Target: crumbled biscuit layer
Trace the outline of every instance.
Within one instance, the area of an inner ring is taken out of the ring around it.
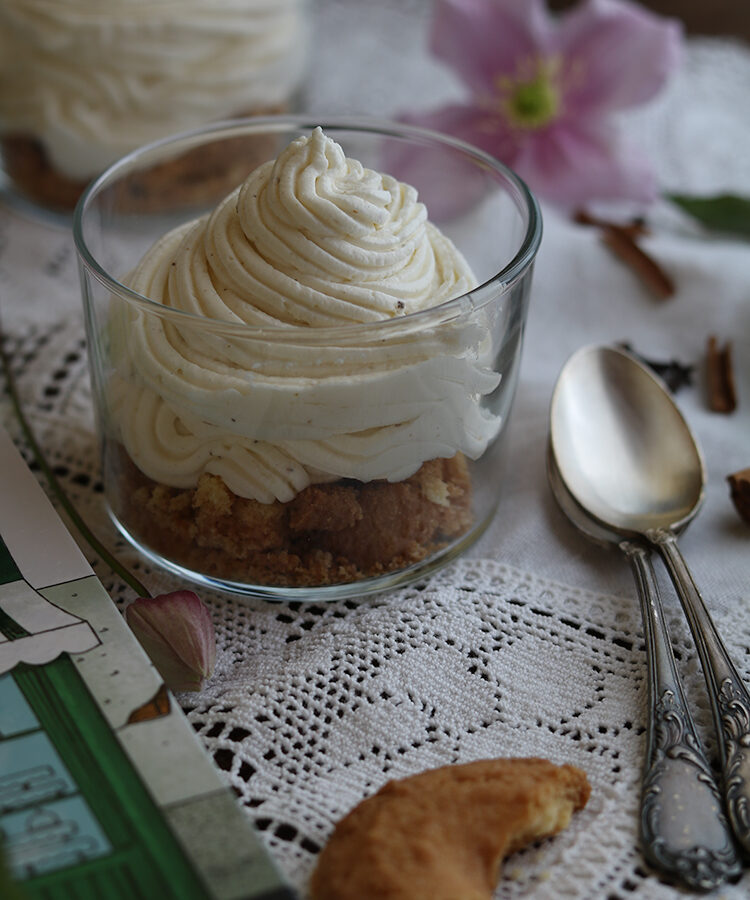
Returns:
[[[289,502],[265,504],[233,494],[218,476],[204,474],[195,489],[187,490],[168,487],[146,479],[129,460],[120,460],[119,516],[134,536],[163,556],[189,568],[223,579],[281,586],[313,586],[349,582],[403,568],[424,559],[466,531],[471,523],[471,484],[465,458],[460,453],[452,458],[427,461],[410,479],[396,483],[377,481],[365,484],[349,480],[309,486]]]
[[[258,165],[275,156],[278,149],[273,135],[265,141],[257,137],[225,139],[215,144],[204,144],[186,152],[182,156],[130,175],[125,183],[117,185],[116,201],[118,210],[126,212],[167,212],[195,206],[213,205],[244,180]],[[89,181],[71,178],[56,169],[40,141],[30,135],[10,134],[0,139],[0,151],[5,172],[21,193],[34,202],[46,208],[63,212],[72,211]],[[245,115],[266,115],[283,113],[287,107],[275,106],[256,110]]]
[[[392,781],[357,806],[338,823],[318,862],[311,881],[311,900],[491,900],[503,858],[531,842],[554,834],[568,826],[573,812],[585,806],[591,791],[584,771],[569,765],[558,766],[544,759],[505,758],[437,768],[399,781]]]

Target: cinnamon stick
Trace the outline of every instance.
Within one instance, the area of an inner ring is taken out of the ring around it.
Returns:
[[[639,246],[634,239],[621,229],[608,226],[602,229],[601,237],[606,246],[623,262],[630,267],[652,293],[660,299],[666,299],[672,296],[675,292],[674,282],[658,263]]]
[[[619,223],[596,216],[583,209],[579,209],[574,213],[573,218],[576,223],[586,225],[595,226],[601,229],[610,228],[621,232],[631,238],[636,238],[640,236],[648,234],[649,230],[645,222],[642,218],[637,217],[623,223]]]
[[[706,361],[706,378],[708,397],[708,406],[712,411],[727,414],[731,413],[736,409],[737,401],[734,376],[733,371],[731,342],[727,342],[723,347],[719,347],[716,337],[712,334],[707,340]]]
[[[730,497],[740,517],[750,526],[750,467],[727,476],[727,480],[730,486]]]

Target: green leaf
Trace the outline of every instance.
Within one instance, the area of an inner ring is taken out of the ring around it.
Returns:
[[[750,198],[731,194],[725,194],[703,197],[679,194],[665,194],[666,198],[670,200],[696,219],[705,227],[713,230],[725,232],[750,238]]]

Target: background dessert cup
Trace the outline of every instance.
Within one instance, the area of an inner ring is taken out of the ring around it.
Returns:
[[[128,151],[170,134],[233,117],[294,111],[307,60],[308,0],[218,0],[207,5],[203,0],[123,0],[5,0],[0,6],[0,153],[5,182],[16,194],[44,208],[70,213],[87,183]],[[216,174],[229,167],[227,190],[231,187],[237,155],[228,144],[222,160],[193,153],[172,161],[183,192],[213,166]],[[131,184],[132,201],[158,188],[158,181],[171,179],[160,170],[151,172],[152,185]]]
[[[144,147],[110,168],[85,193],[74,216],[106,496],[114,521],[130,541],[171,570],[212,586],[254,595],[330,598],[376,592],[418,577],[455,556],[480,535],[497,509],[503,483],[502,449],[518,375],[532,268],[542,233],[537,205],[524,185],[500,163],[456,140],[398,124],[356,120],[309,122],[301,118],[270,117],[210,127]],[[131,183],[190,151],[211,154],[238,140],[269,161],[224,203],[221,189],[188,211],[169,185],[139,212],[126,202]],[[402,174],[417,182],[431,220],[413,191],[397,181]],[[193,218],[215,208],[210,219]]]

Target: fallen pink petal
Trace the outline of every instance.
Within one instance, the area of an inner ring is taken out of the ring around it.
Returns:
[[[629,200],[647,204],[656,197],[656,182],[647,160],[619,134],[615,115],[655,98],[680,60],[682,28],[678,22],[661,17],[628,0],[585,0],[570,10],[553,16],[542,0],[437,0],[432,31],[431,50],[461,78],[470,93],[467,102],[403,116],[406,121],[454,135],[481,148],[516,171],[540,198],[570,209],[596,200]]]
[[[138,598],[125,609],[125,619],[169,688],[174,691],[198,691],[213,671],[216,651],[215,632],[209,609],[193,591],[180,590],[150,598]]]

